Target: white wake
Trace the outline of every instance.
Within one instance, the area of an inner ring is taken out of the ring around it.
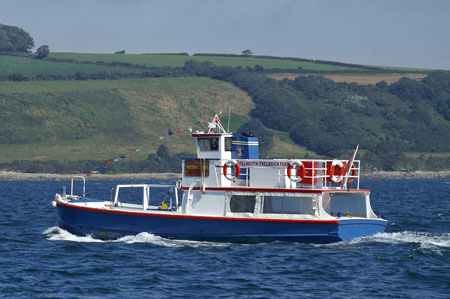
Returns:
[[[437,234],[435,233],[420,232],[404,231],[405,232],[385,233],[379,233],[369,237],[358,238],[349,242],[350,243],[354,243],[372,241],[384,243],[398,244],[403,243],[413,243],[420,244],[420,246],[424,248],[434,246],[446,248],[450,248],[450,233]]]
[[[67,231],[58,227],[51,227],[46,230],[42,233],[45,235],[48,240],[57,241],[62,241],[83,242],[103,242],[102,240],[96,239],[89,235],[85,236],[80,236],[74,235]]]
[[[181,240],[167,239],[150,233],[144,232],[140,233],[136,235],[125,236],[116,240],[102,240],[94,238],[90,235],[84,236],[78,236],[58,227],[51,227],[43,232],[47,239],[53,241],[60,241],[83,242],[102,242],[107,243],[114,242],[130,244],[137,243],[147,243],[152,244],[157,246],[168,247],[183,247],[188,246],[188,247],[211,246],[219,247],[226,246],[230,245],[227,243],[221,243],[207,242],[197,241]]]

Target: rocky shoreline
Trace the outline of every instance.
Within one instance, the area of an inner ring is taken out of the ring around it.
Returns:
[[[390,171],[369,171],[367,172],[363,172],[361,175],[362,178],[390,179],[433,179],[450,178],[450,171],[416,171],[412,172]]]
[[[62,174],[40,173],[24,173],[5,171],[0,171],[0,181],[40,181],[63,180],[70,180],[74,176],[84,176],[88,180],[176,180],[181,178],[181,174],[177,173],[146,173],[124,174],[94,174],[88,177],[82,174]]]
[[[371,172],[363,172],[361,176],[362,178],[391,179],[431,179],[450,178],[450,171],[439,171],[435,172],[427,171],[403,172],[397,171],[373,171]],[[97,174],[87,177],[88,180],[176,180],[182,177],[180,173],[136,173],[134,174]],[[70,180],[72,176],[81,174],[60,174],[38,173],[24,173],[5,171],[0,171],[0,181],[40,181],[63,180]]]

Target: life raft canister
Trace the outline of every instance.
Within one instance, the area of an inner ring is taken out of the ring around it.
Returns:
[[[302,162],[295,160],[290,162],[287,168],[287,175],[291,181],[296,182],[298,182],[304,179],[306,171],[305,167]],[[294,169],[295,171],[295,175],[292,174],[292,170]]]
[[[226,178],[231,181],[239,177],[240,175],[240,164],[235,160],[229,160],[224,164],[223,169],[223,173],[225,177]],[[230,171],[228,171],[228,168],[230,168]]]

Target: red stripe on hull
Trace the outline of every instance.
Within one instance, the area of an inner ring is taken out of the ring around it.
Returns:
[[[296,223],[322,223],[339,224],[339,220],[305,220],[283,219],[272,219],[250,218],[224,217],[206,216],[180,215],[170,215],[150,213],[135,212],[112,210],[108,210],[96,208],[92,208],[83,206],[77,206],[59,201],[57,198],[56,201],[59,205],[75,209],[106,213],[116,214],[133,215],[137,216],[158,217],[174,218],[195,219],[213,220],[234,221],[264,222],[273,222]]]

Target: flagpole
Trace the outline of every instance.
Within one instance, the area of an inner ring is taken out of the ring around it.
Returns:
[[[353,163],[357,152],[359,147],[359,144],[357,144],[356,148],[353,152],[351,156],[346,165],[344,172],[345,173],[344,188],[347,188],[347,184],[349,175],[350,173],[351,167]]]

